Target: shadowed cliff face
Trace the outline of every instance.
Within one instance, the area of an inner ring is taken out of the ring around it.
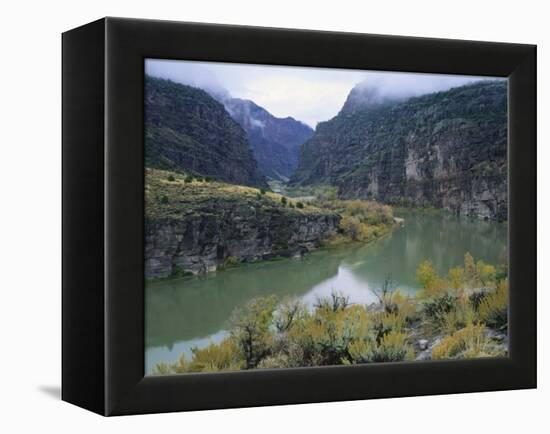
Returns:
[[[505,220],[507,215],[507,82],[480,82],[446,91],[409,99],[402,102],[382,101],[375,104],[360,105],[353,90],[339,116],[319,125],[314,136],[302,146],[299,165],[291,182],[301,185],[325,183],[338,185],[340,197],[374,199],[387,203],[447,208],[456,214]]]
[[[147,76],[145,83],[145,144],[146,166],[164,169],[176,170],[214,178],[231,183],[262,187],[267,187],[265,179],[261,173],[251,151],[245,131],[232,119],[222,105],[203,90],[165,80]]]
[[[176,221],[146,221],[146,277],[165,277],[173,273],[178,269],[196,274],[214,271],[231,257],[235,262],[250,262],[269,259],[279,256],[288,256],[301,255],[318,246],[321,240],[336,232],[340,216],[323,214],[306,215],[296,212],[277,210],[251,210],[249,206],[232,201],[209,204],[223,210],[220,214],[190,215]]]
[[[275,117],[263,108],[248,100],[233,98],[223,101],[228,112],[247,132],[248,138],[259,167],[264,175],[274,179],[285,180],[293,174],[297,166],[300,145],[313,135],[313,130],[308,126],[290,117],[282,118]]]
[[[270,193],[261,194],[257,189],[214,182],[185,182],[185,176],[159,170],[146,169],[145,263],[145,277],[164,277],[184,272],[203,273],[215,270],[226,263],[249,262],[281,256],[302,255],[336,232],[340,221],[340,215],[307,205],[300,209],[287,207],[280,201],[280,196]]]

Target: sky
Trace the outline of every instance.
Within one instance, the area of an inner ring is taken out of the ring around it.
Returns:
[[[284,118],[290,116],[307,124],[314,128],[318,122],[329,120],[340,111],[351,89],[358,84],[375,87],[381,94],[391,97],[410,97],[445,90],[471,82],[488,78],[482,77],[451,75],[351,70],[324,68],[278,66],[173,60],[145,59],[145,72],[150,75],[201,88],[211,93],[252,100],[275,116]]]

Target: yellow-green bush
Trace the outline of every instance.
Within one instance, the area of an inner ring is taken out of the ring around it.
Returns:
[[[479,320],[492,327],[503,329],[507,327],[508,315],[508,283],[507,279],[503,279],[499,283],[496,291],[487,294],[481,301],[478,308],[478,314]]]
[[[234,339],[228,338],[220,342],[219,344],[211,343],[206,347],[201,349],[195,348],[192,349],[192,358],[188,362],[183,354],[175,364],[169,364],[161,363],[156,366],[155,373],[160,375],[174,373],[197,372],[211,372],[229,370],[238,370],[244,368],[244,361],[241,357]]]
[[[417,269],[417,278],[423,289],[420,296],[408,296],[393,288],[389,278],[378,293],[379,303],[374,306],[353,304],[342,294],[334,293],[317,301],[314,306],[309,307],[295,300],[285,299],[280,303],[273,297],[261,298],[250,301],[245,307],[234,312],[230,321],[230,336],[218,344],[211,344],[201,349],[194,348],[190,361],[182,357],[177,363],[156,365],[155,374],[266,368],[278,368],[399,361],[413,359],[415,355],[414,343],[419,339],[440,337],[441,341],[432,350],[432,359],[487,357],[502,356],[507,349],[488,337],[488,329],[503,329],[507,326],[508,284],[506,279],[498,277],[494,266],[475,260],[471,255],[465,254],[464,267],[451,268],[445,277],[440,277],[431,263],[423,261]]]
[[[419,298],[428,298],[438,296],[445,294],[445,288],[449,286],[446,281],[439,276],[432,263],[428,261],[421,262],[417,268],[416,279],[422,288],[418,295]]]
[[[237,370],[244,367],[244,361],[239,353],[238,348],[235,341],[230,338],[226,338],[218,344],[211,343],[206,347],[202,349],[192,348],[193,357],[191,361],[185,364],[187,372],[210,372],[224,370]]]
[[[497,348],[485,334],[485,326],[482,324],[472,324],[442,339],[442,341],[432,349],[432,359],[465,358],[493,357],[502,355],[502,351]]]
[[[369,242],[388,233],[394,225],[392,208],[375,202],[362,200],[343,200],[333,199],[331,200],[317,200],[313,202],[317,207],[334,211],[342,216],[340,223],[340,234],[336,236],[331,240],[326,243],[332,245],[350,241]]]
[[[290,329],[286,337],[286,347],[298,346],[302,349],[304,367],[316,364],[323,365],[339,364],[347,355],[350,344],[356,340],[372,334],[372,325],[370,316],[364,307],[355,305],[336,310],[326,307],[330,303],[326,303],[316,309],[301,322]]]
[[[349,347],[349,357],[343,360],[344,363],[358,364],[359,363],[386,362],[394,362],[414,359],[414,352],[412,347],[406,343],[407,334],[395,331],[391,331],[382,338],[378,343],[373,339],[362,339],[352,342]]]
[[[273,335],[270,330],[276,305],[276,299],[273,295],[272,297],[252,299],[243,310],[235,310],[230,321],[232,327],[231,336],[237,344],[246,363],[246,367],[250,369],[256,367],[261,360],[269,354],[273,340]]]

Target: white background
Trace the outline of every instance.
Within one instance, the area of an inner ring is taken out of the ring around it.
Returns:
[[[246,2],[237,0],[215,1],[204,0],[94,1],[6,1],[0,5],[0,205],[1,298],[0,304],[0,432],[78,432],[83,433],[138,432],[341,433],[371,432],[474,433],[546,432],[550,424],[548,357],[548,294],[550,280],[544,275],[549,263],[549,230],[544,218],[548,215],[549,163],[549,61],[545,50],[549,43],[548,14],[542,1],[440,1],[403,0],[306,2],[279,0]],[[107,15],[250,25],[527,43],[538,44],[539,68],[538,96],[539,144],[539,254],[539,390],[321,404],[112,418],[102,418],[59,400],[60,374],[60,230],[61,32]]]

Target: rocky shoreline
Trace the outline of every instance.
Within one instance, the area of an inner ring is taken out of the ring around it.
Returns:
[[[301,256],[318,247],[322,241],[336,232],[340,218],[337,214],[304,214],[297,212],[286,212],[253,209],[237,204],[222,204],[223,211],[219,215],[209,214],[185,216],[177,221],[147,221],[146,226],[146,259],[145,273],[148,278],[176,276],[182,273],[200,274],[214,271],[224,266],[283,257]]]
[[[341,218],[339,214],[330,210],[325,210],[260,189],[212,181],[196,180],[176,173],[149,169],[147,176],[145,234],[145,278],[179,277],[189,274],[200,274],[214,271],[224,266],[283,257],[301,256],[316,248],[338,231]]]

